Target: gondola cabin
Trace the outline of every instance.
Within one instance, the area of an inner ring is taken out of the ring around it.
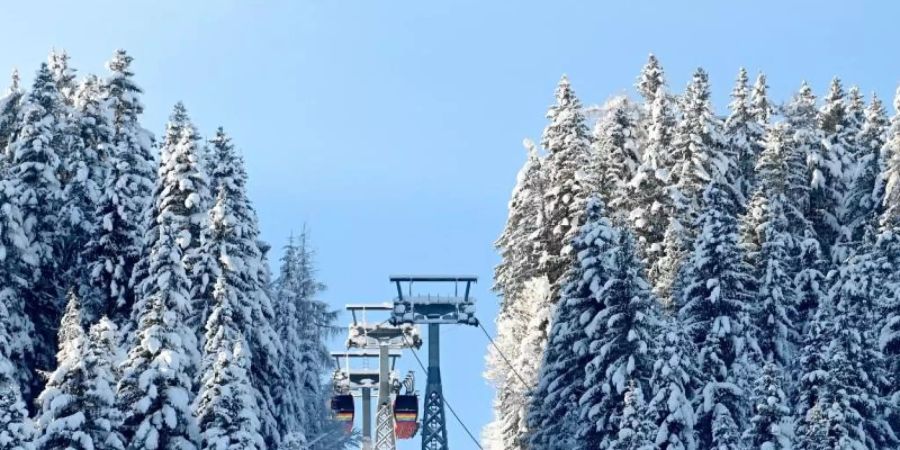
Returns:
[[[337,422],[341,423],[345,431],[349,434],[352,430],[354,421],[354,398],[350,395],[337,395],[331,398],[331,406],[334,418]]]
[[[418,397],[415,395],[401,395],[397,394],[394,404],[395,426],[395,434],[398,439],[410,439],[415,435],[418,430]]]

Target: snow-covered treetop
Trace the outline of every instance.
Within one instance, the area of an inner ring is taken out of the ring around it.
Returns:
[[[660,88],[665,86],[665,75],[663,69],[655,55],[651,53],[639,76],[636,86],[638,91],[648,105],[653,104],[657,96],[657,92]]]

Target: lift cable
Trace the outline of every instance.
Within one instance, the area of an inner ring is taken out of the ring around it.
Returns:
[[[515,367],[497,345],[486,329],[485,329],[480,320],[478,320],[478,325],[490,343],[497,352],[503,359],[507,364],[518,379],[522,382],[523,386],[529,386],[531,383],[526,382],[524,378],[520,374]]]
[[[480,443],[454,410],[446,398],[447,397],[443,397],[442,400],[457,421],[478,448],[484,450]],[[414,347],[409,346],[409,350],[411,350],[418,364],[423,371],[427,373],[427,369],[419,357]],[[407,338],[403,335],[404,342]],[[408,341],[406,345],[409,345]]]

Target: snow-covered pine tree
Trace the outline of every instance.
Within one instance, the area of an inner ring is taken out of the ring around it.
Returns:
[[[738,167],[737,176],[737,183],[738,191],[743,199],[749,199],[754,190],[755,182],[755,168],[758,155],[758,145],[759,135],[758,124],[750,109],[748,83],[748,77],[747,72],[744,68],[740,68],[731,96],[732,100],[729,106],[730,112],[724,123],[724,135],[728,145],[736,154]]]
[[[194,407],[202,438],[200,448],[209,450],[236,449],[261,450],[267,448],[260,432],[260,421],[249,374],[251,358],[241,329],[243,302],[240,297],[246,295],[247,287],[240,274],[232,270],[223,270],[215,283],[214,294],[215,302],[206,324],[206,335],[203,359],[202,382]],[[226,198],[221,193],[213,210],[219,210],[220,218],[224,220]]]
[[[529,323],[537,317],[548,318],[550,306],[548,298],[535,299],[529,285],[539,277],[541,260],[546,242],[543,224],[543,199],[545,183],[541,157],[531,140],[526,140],[527,159],[518,174],[509,204],[506,226],[494,245],[502,259],[495,269],[493,290],[502,298],[496,322],[497,328],[496,344],[499,349],[490,346],[487,353],[485,378],[495,387],[494,419],[486,428],[485,433],[494,436],[486,442],[494,449],[520,450],[527,444],[525,420],[527,403],[526,393],[534,386],[523,384],[519,377],[523,371],[515,362],[520,359],[531,367],[540,359],[546,340],[546,331],[529,328]],[[510,360],[517,369],[511,369],[506,359]]]
[[[889,264],[900,262],[899,246],[895,239],[893,245],[886,247],[893,254],[884,254],[883,242],[873,245],[864,245],[828,277],[833,281],[827,300],[833,313],[830,317],[828,335],[830,339],[824,354],[826,377],[819,390],[819,402],[834,408],[838,408],[842,418],[832,425],[846,429],[846,435],[841,435],[842,439],[857,441],[869,448],[893,448],[900,442],[888,422],[889,413],[894,407],[882,393],[888,390],[886,361],[878,346],[877,330],[872,325],[879,317],[878,309],[886,285],[895,284],[897,277]]]
[[[63,100],[68,106],[72,106],[75,101],[75,92],[77,88],[75,70],[69,66],[70,57],[65,50],[56,51],[54,48],[48,56],[48,65],[57,90],[60,94]]]
[[[118,384],[117,403],[125,416],[121,430],[129,450],[196,450],[199,437],[190,406],[192,395],[192,381],[191,376],[196,359],[197,346],[195,333],[185,323],[190,310],[189,279],[184,269],[181,246],[178,241],[185,232],[183,221],[173,209],[165,207],[155,229],[159,233],[149,258],[149,277],[146,283],[146,295],[135,306],[138,323],[134,345],[122,365],[122,378]]]
[[[280,439],[279,422],[273,393],[279,383],[279,365],[282,348],[275,329],[276,318],[269,294],[269,281],[264,269],[265,257],[259,245],[258,219],[246,192],[247,176],[242,159],[221,127],[211,142],[216,164],[212,174],[219,187],[216,202],[199,236],[200,244],[186,249],[185,261],[192,279],[191,299],[193,312],[189,324],[205,322],[215,298],[207,288],[210,275],[220,276],[227,272],[242,282],[238,299],[242,305],[235,319],[245,339],[252,362],[248,368],[262,426],[261,431],[268,446],[276,446]],[[184,147],[188,134],[194,130],[185,126],[179,146]],[[196,146],[192,144],[190,154],[196,156]],[[210,263],[218,266],[210,268]]]
[[[208,201],[207,180],[200,167],[198,137],[193,125],[187,117],[183,104],[177,103],[167,126],[167,134],[164,144],[160,150],[160,159],[154,195],[154,204],[149,210],[154,216],[147,218],[148,228],[143,244],[145,249],[143,255],[143,263],[135,268],[134,276],[137,283],[136,301],[132,311],[132,324],[139,324],[139,316],[146,308],[142,303],[151,300],[153,291],[158,288],[154,285],[156,276],[152,272],[153,249],[163,234],[159,228],[165,224],[177,238],[176,242],[184,259],[184,269],[189,278],[186,285],[189,303],[192,288],[198,284],[192,272],[194,262],[198,259],[201,246],[200,235],[206,221]],[[193,309],[190,304],[184,311],[184,319],[194,331],[193,347],[184,346],[191,360],[187,373],[193,376],[199,363],[196,323],[189,322],[193,315]]]
[[[644,100],[645,105],[648,109],[652,109],[660,95],[666,95],[665,90],[660,92],[659,89],[665,87],[665,75],[660,63],[654,54],[651,53],[640,74],[635,87]]]
[[[876,261],[875,266],[880,271],[878,284],[882,287],[878,296],[879,310],[885,315],[880,324],[879,347],[886,356],[886,366],[889,373],[896,374],[900,367],[900,300],[897,295],[896,287],[900,281],[895,268],[900,257],[900,202],[900,146],[900,112],[896,112],[890,122],[890,126],[886,141],[881,150],[881,156],[883,160],[883,170],[879,177],[881,197],[878,201],[879,208],[882,212],[878,218],[877,234],[872,249],[875,253]],[[889,379],[890,385],[888,391],[894,400],[900,398],[900,379],[894,376]],[[900,430],[900,414],[896,410],[891,418],[895,430]],[[900,88],[898,88],[894,101],[895,111],[900,111]]]
[[[91,75],[83,80],[74,93],[74,105],[71,111],[69,127],[70,143],[68,150],[62,159],[62,172],[63,199],[59,216],[62,235],[55,243],[58,265],[64,269],[60,286],[76,287],[82,299],[82,313],[87,324],[95,322],[109,310],[105,296],[94,295],[86,281],[90,279],[89,266],[81,256],[88,242],[95,237],[102,224],[96,213],[108,172],[108,153],[114,133],[101,82],[96,76]]]
[[[189,223],[190,230],[181,246],[191,245],[195,246],[199,244],[199,234],[209,206],[207,197],[212,195],[208,190],[208,180],[202,167],[199,150],[200,137],[190,119],[183,103],[178,101],[169,117],[163,139],[160,145],[160,152],[151,199],[151,205],[144,210],[145,235],[142,240],[141,259],[134,265],[131,282],[137,298],[145,293],[149,267],[148,256],[159,234],[157,221],[161,210],[161,197],[165,194],[170,204],[184,204],[181,221]],[[184,178],[188,181],[182,186],[172,184],[177,178]],[[192,251],[186,251],[184,256],[189,257]]]
[[[851,147],[856,143],[856,133],[860,130],[852,128],[847,103],[841,81],[834,77],[819,114],[819,126],[822,132],[822,142],[809,157],[811,176],[810,211],[807,217],[812,222],[824,251],[830,257],[831,267],[834,268],[849,256],[848,238],[846,224],[849,211],[846,201],[849,181],[854,169],[851,157]]]
[[[622,410],[618,430],[615,437],[611,439],[609,448],[613,450],[655,450],[655,425],[648,420],[646,404],[641,390],[632,379],[624,394]]]
[[[590,191],[589,181],[582,170],[589,165],[590,149],[590,138],[581,104],[574,92],[567,77],[562,76],[555,93],[556,103],[549,108],[546,116],[550,123],[544,129],[540,145],[548,152],[542,165],[546,178],[547,187],[544,194],[545,216],[545,227],[548,240],[545,252],[544,270],[551,284],[551,300],[554,304],[558,301],[563,282],[562,277],[574,256],[569,243],[579,227],[584,207],[584,203]]]
[[[114,388],[116,383],[116,377],[113,366],[118,360],[117,338],[115,325],[103,317],[92,329],[88,336],[82,327],[82,316],[77,296],[71,293],[59,332],[60,347],[57,357],[58,363],[57,368],[49,374],[46,387],[38,398],[41,409],[37,421],[39,435],[35,442],[35,447],[40,450],[48,449],[119,450],[124,449],[125,443],[117,431],[121,418],[121,414],[115,404]]]
[[[58,175],[61,167],[61,157],[66,151],[66,108],[57,89],[47,64],[42,64],[36,75],[32,88],[24,100],[19,117],[19,130],[10,145],[9,152],[12,156],[8,175],[16,186],[17,203],[21,209],[25,231],[37,246],[39,260],[33,274],[29,274],[31,285],[21,293],[26,296],[25,308],[35,327],[33,335],[34,345],[32,370],[50,370],[55,366],[56,334],[65,301],[56,284],[58,268],[53,246],[58,238],[58,214],[60,209],[62,190]],[[27,400],[30,392],[37,393],[41,385],[37,383],[25,390]]]
[[[655,360],[649,348],[660,329],[657,302],[643,276],[644,269],[637,258],[633,237],[626,231],[619,231],[610,251],[599,257],[606,260],[594,267],[604,282],[598,283],[590,298],[601,306],[593,317],[584,314],[580,317],[589,341],[587,352],[591,359],[585,368],[584,393],[579,401],[582,425],[578,431],[579,446],[585,448],[608,448],[618,436],[617,430],[622,427],[623,406],[628,402],[624,397],[630,380],[635,383],[632,394],[642,398],[648,389],[646,381],[650,377]]]
[[[14,137],[18,127],[18,120],[22,103],[24,92],[20,87],[20,79],[18,70],[13,70],[11,77],[11,83],[6,93],[0,100],[0,151],[4,155],[0,160],[0,166],[5,168],[11,159],[11,155],[8,151],[8,144]]]
[[[672,135],[675,124],[675,117],[664,84],[659,84],[658,92],[649,108],[648,116],[645,122],[647,136],[641,157],[641,164],[637,167],[634,177],[627,183],[624,209],[629,210],[627,221],[636,236],[648,274],[648,280],[655,286],[668,284],[659,282],[666,267],[657,263],[666,252],[663,245],[664,237],[673,213],[673,203],[668,191],[670,171],[672,162],[670,158]]]
[[[106,314],[121,327],[134,328],[128,323],[135,298],[134,290],[130,285],[133,268],[140,256],[147,210],[151,210],[153,186],[155,177],[151,134],[139,124],[139,116],[144,110],[139,98],[142,91],[134,82],[130,66],[133,59],[123,50],[118,50],[107,64],[111,73],[104,82],[105,103],[111,118],[113,130],[112,139],[105,152],[107,170],[93,214],[100,225],[82,250],[81,258],[86,267],[86,288],[99,305],[104,305]]]
[[[768,88],[766,75],[760,71],[755,80],[749,102],[749,107],[750,113],[760,127],[759,131],[764,132],[766,127],[771,121],[775,109],[768,98]],[[762,138],[762,134],[756,137]]]
[[[818,127],[818,113],[816,107],[816,98],[808,84],[804,82],[791,100],[785,105],[784,110],[790,141],[791,156],[788,160],[791,175],[789,179],[797,180],[802,177],[805,181],[792,183],[787,193],[790,202],[797,213],[796,217],[788,216],[792,236],[797,248],[798,271],[794,276],[798,317],[798,329],[803,331],[804,340],[807,338],[808,324],[813,318],[820,300],[825,297],[826,286],[825,275],[828,265],[812,220],[811,200],[810,168],[820,152],[820,148],[822,144],[821,131]]]
[[[592,358],[589,347],[590,341],[585,329],[589,322],[603,306],[603,299],[597,295],[615,269],[612,255],[617,249],[619,231],[613,228],[606,216],[601,202],[595,197],[588,201],[583,220],[572,243],[572,253],[576,258],[565,275],[565,283],[560,302],[555,308],[536,388],[531,396],[527,421],[530,435],[528,448],[535,450],[553,450],[579,447],[575,439],[576,433],[581,427],[579,401],[585,390],[586,365]]]
[[[802,214],[791,201],[789,193],[805,182],[802,172],[792,165],[793,149],[788,127],[784,124],[776,124],[766,135],[766,146],[759,158],[756,170],[759,186],[750,203],[750,209],[745,218],[745,246],[748,250],[748,259],[753,266],[756,283],[752,314],[756,335],[754,339],[765,361],[771,360],[781,367],[788,367],[794,360],[794,349],[799,340],[799,332],[797,328],[796,293],[794,286],[794,277],[798,269],[796,258],[799,248],[791,229],[791,224],[802,220]]]
[[[878,216],[881,211],[881,200],[883,196],[884,184],[879,180],[883,167],[882,148],[886,142],[888,123],[887,114],[881,100],[873,93],[872,99],[865,111],[860,133],[858,137],[855,159],[856,167],[856,175],[853,180],[847,200],[850,206],[855,209],[849,221],[851,243],[858,245],[865,240],[871,241],[877,232]]]
[[[694,403],[697,414],[696,428],[699,448],[733,449],[739,446],[740,431],[746,421],[747,408],[743,400],[752,370],[751,362],[754,357],[748,343],[751,327],[748,315],[753,292],[749,290],[753,283],[751,269],[745,261],[738,242],[737,206],[735,190],[723,174],[718,174],[705,190],[700,214],[695,225],[699,233],[693,248],[679,271],[677,304],[683,325],[697,346],[696,367],[702,377]]]
[[[594,184],[592,189],[608,207],[610,216],[625,217],[629,215],[626,184],[632,180],[640,162],[637,134],[640,119],[637,110],[626,97],[615,97],[604,106],[604,113],[594,127],[590,171]]]
[[[17,340],[21,339],[14,329],[15,324],[7,306],[11,300],[7,292],[0,301],[0,450],[33,450],[32,442],[34,435],[34,429],[23,400],[19,382],[16,365],[11,361],[10,357],[18,344]]]
[[[692,359],[696,353],[691,339],[686,334],[674,312],[674,307],[663,307],[663,316],[661,321],[660,338],[653,347],[654,361],[652,374],[649,380],[650,399],[646,411],[647,420],[654,422],[654,448],[673,450],[693,450],[697,448],[694,429],[696,422],[695,411],[691,401],[695,394],[694,390],[699,386],[696,368]]]
[[[672,146],[674,161],[670,185],[674,187],[672,193],[676,208],[676,216],[686,231],[693,224],[698,212],[705,186],[714,178],[719,176],[731,178],[726,182],[734,184],[737,172],[727,173],[729,164],[733,164],[729,149],[722,134],[722,123],[714,113],[710,99],[708,75],[702,68],[697,68],[684,95],[682,116],[677,124],[673,135]]]
[[[791,422],[790,424],[791,411],[788,406],[788,400],[782,388],[782,382],[777,365],[770,361],[764,364],[762,372],[756,382],[751,396],[752,408],[752,416],[749,423],[750,427],[744,431],[742,438],[746,448],[766,450],[784,450],[792,448]]]

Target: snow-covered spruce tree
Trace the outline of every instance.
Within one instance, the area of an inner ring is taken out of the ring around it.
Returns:
[[[124,448],[125,443],[117,431],[121,418],[121,414],[115,404],[114,388],[117,379],[113,367],[118,358],[117,338],[115,325],[103,317],[92,329],[89,337],[83,330],[81,312],[78,300],[74,294],[70,294],[66,312],[63,317],[59,333],[60,345],[57,368],[49,375],[45,389],[38,398],[41,409],[37,418],[38,436],[35,442],[36,449],[97,449],[120,450]]]
[[[183,224],[175,211],[165,207],[155,229],[159,233],[149,258],[149,277],[146,286],[146,296],[135,305],[138,322],[134,344],[122,365],[122,378],[118,384],[117,403],[125,416],[121,431],[130,450],[194,450],[198,441],[196,423],[191,411],[192,383],[191,375],[197,356],[196,337],[192,329],[185,324],[190,308],[190,302],[188,297],[189,279],[184,269],[181,246],[178,241],[185,232]]]
[[[646,139],[640,161],[633,178],[627,183],[624,209],[628,210],[627,222],[634,233],[639,244],[648,273],[648,279],[654,286],[667,283],[660,283],[660,272],[666,269],[657,263],[665,252],[663,245],[664,236],[673,212],[673,202],[668,190],[672,160],[670,158],[672,135],[675,123],[675,118],[668,96],[665,92],[665,86],[661,84],[650,107],[646,121]]]
[[[614,255],[619,238],[619,231],[613,228],[606,216],[601,202],[595,197],[587,201],[587,207],[582,222],[572,243],[572,253],[576,258],[565,275],[565,283],[560,302],[555,308],[536,388],[531,396],[527,420],[530,437],[528,448],[535,450],[553,450],[579,447],[575,438],[577,432],[583,425],[580,416],[579,400],[585,390],[585,379],[587,364],[592,358],[589,347],[590,341],[585,328],[603,306],[603,299],[597,295],[613,271]]]
[[[72,106],[75,101],[75,94],[77,87],[75,70],[69,66],[70,57],[65,50],[56,51],[54,48],[48,56],[48,65],[55,85],[63,100],[68,106]]]
[[[864,240],[871,241],[877,231],[878,217],[881,211],[881,200],[883,196],[884,186],[880,177],[884,163],[882,156],[882,148],[886,142],[888,123],[887,114],[881,100],[873,94],[872,99],[865,111],[861,130],[858,136],[855,161],[856,165],[856,174],[851,185],[847,201],[851,207],[855,209],[849,221],[851,243],[858,245]]]
[[[147,210],[153,215],[146,218],[148,226],[144,241],[143,262],[135,266],[134,274],[136,293],[136,301],[132,311],[132,324],[139,324],[139,315],[145,308],[141,303],[149,300],[154,289],[155,277],[151,271],[153,249],[162,235],[159,229],[165,220],[177,237],[176,241],[183,259],[184,269],[189,278],[187,285],[189,303],[192,288],[199,284],[192,273],[193,264],[197,259],[201,247],[200,236],[206,221],[208,201],[207,180],[200,167],[198,137],[192,123],[187,117],[184,107],[179,103],[175,107],[167,127],[167,134],[164,144],[160,150],[160,159],[153,199],[155,204]],[[194,376],[199,360],[199,349],[197,343],[198,324],[192,321],[193,309],[190,305],[185,310],[185,319],[195,335],[192,348],[185,348],[192,360],[187,372]]]
[[[691,450],[697,448],[694,429],[696,421],[695,411],[691,401],[695,394],[694,389],[698,387],[698,375],[692,358],[696,353],[690,337],[686,335],[672,307],[664,307],[661,323],[660,337],[652,348],[655,359],[648,389],[651,396],[648,402],[646,413],[648,420],[653,422],[655,448],[674,450]]]
[[[548,239],[545,255],[544,270],[551,284],[551,300],[554,304],[558,301],[563,281],[563,276],[573,257],[569,243],[580,225],[585,201],[590,191],[589,181],[582,172],[589,163],[590,147],[590,138],[581,104],[574,92],[567,77],[563,76],[556,90],[556,103],[550,107],[546,115],[549,122],[543,132],[541,145],[548,153],[542,165],[546,178],[547,185],[544,196],[545,216],[545,227]]]
[[[859,130],[851,127],[845,95],[840,79],[834,78],[819,114],[819,126],[823,134],[822,142],[809,157],[811,176],[810,211],[808,217],[812,222],[824,251],[830,258],[831,268],[834,268],[849,256],[848,238],[846,224],[850,206],[846,202],[848,184],[854,168],[852,162],[850,150],[856,141],[856,134]]]
[[[313,448],[325,448],[324,435],[330,433],[333,427],[329,417],[329,412],[324,409],[329,392],[323,389],[322,379],[330,368],[329,354],[324,344],[332,334],[336,314],[317,298],[325,286],[317,280],[315,274],[314,253],[308,240],[308,233],[305,227],[296,242],[292,237],[285,249],[279,276],[273,286],[276,311],[276,330],[282,344],[281,372],[282,376],[275,391],[276,406],[283,436],[300,433],[311,441],[320,442]]]
[[[751,398],[752,404],[752,416],[749,423],[750,427],[744,431],[742,438],[746,448],[769,450],[783,450],[792,448],[792,437],[790,431],[791,424],[790,422],[791,412],[788,406],[788,400],[782,388],[782,382],[777,365],[770,360],[764,366],[759,378],[757,378]]]
[[[699,448],[738,449],[740,434],[746,422],[747,408],[743,400],[752,370],[751,362],[754,357],[748,342],[752,329],[749,319],[752,279],[751,269],[745,261],[738,242],[738,225],[735,211],[738,207],[733,188],[724,175],[719,175],[709,184],[704,193],[701,213],[696,223],[698,234],[692,250],[679,271],[677,283],[679,312],[683,325],[697,346],[696,366],[702,378],[694,403],[697,414],[696,428]]]
[[[611,442],[617,438],[617,431],[622,425],[622,408],[627,402],[624,397],[630,380],[636,383],[632,393],[642,398],[648,387],[645,380],[649,379],[655,359],[650,352],[650,345],[660,329],[657,302],[643,276],[644,269],[637,258],[633,237],[626,231],[620,231],[613,244],[613,249],[601,257],[607,260],[602,262],[597,271],[603,271],[604,283],[599,284],[592,294],[594,301],[603,305],[593,317],[581,316],[580,321],[587,321],[585,331],[589,340],[588,353],[592,358],[587,365],[584,383],[585,391],[579,401],[582,427],[578,431],[579,446],[586,448],[608,448]]]
[[[758,141],[761,137],[758,124],[750,109],[747,70],[740,68],[731,96],[732,100],[729,106],[730,112],[724,123],[724,133],[727,144],[736,154],[738,167],[737,176],[737,185],[738,191],[743,199],[749,199],[755,186],[755,168],[758,155]]]
[[[646,403],[644,399],[642,390],[638,387],[636,382],[632,380],[624,394],[622,410],[617,433],[610,443],[609,448],[615,450],[651,450],[656,448],[654,438],[655,424],[648,420]]]
[[[802,219],[802,215],[792,203],[788,193],[804,182],[803,173],[791,167],[793,151],[788,127],[782,123],[771,128],[766,136],[766,146],[761,155],[756,169],[759,185],[750,204],[750,209],[745,217],[744,245],[749,250],[748,260],[752,262],[756,282],[752,316],[756,335],[754,339],[765,361],[773,361],[781,367],[786,367],[794,362],[794,349],[799,340],[799,333],[797,328],[796,293],[794,279],[798,266],[796,259],[799,247],[791,230],[792,217],[795,221]]]
[[[604,107],[604,113],[594,128],[590,169],[591,177],[594,181],[592,189],[608,207],[611,216],[624,217],[629,215],[626,184],[632,180],[640,162],[637,135],[639,117],[633,105],[624,97],[618,97],[609,101]]]
[[[674,187],[672,193],[676,208],[676,216],[686,230],[692,225],[697,214],[705,186],[714,178],[720,176],[729,176],[728,182],[733,184],[737,170],[727,174],[728,165],[733,163],[729,155],[730,151],[722,134],[722,123],[714,113],[710,99],[708,75],[702,68],[698,68],[686,90],[683,100],[683,111],[674,131],[672,143],[674,161],[670,185]]]
[[[886,366],[889,373],[896,374],[900,366],[900,300],[897,295],[896,287],[900,281],[895,268],[900,257],[900,202],[900,146],[900,113],[896,113],[891,119],[891,123],[886,142],[881,150],[884,166],[880,178],[882,196],[879,200],[879,209],[882,211],[878,219],[877,233],[872,250],[876,259],[875,266],[880,271],[877,283],[882,288],[878,294],[879,311],[884,312],[884,317],[880,324],[879,347],[886,355]],[[895,375],[889,379],[890,383],[888,390],[895,402],[900,396],[900,380]],[[896,430],[900,430],[900,418],[896,410],[891,420]],[[900,89],[898,89],[894,102],[895,110],[900,111]]]
[[[96,322],[108,309],[106,296],[95,295],[87,281],[90,277],[87,271],[91,267],[80,257],[87,243],[95,237],[102,224],[96,213],[108,172],[108,151],[113,139],[113,128],[105,100],[101,81],[93,75],[84,79],[74,92],[74,105],[69,123],[70,145],[62,160],[62,171],[63,199],[59,215],[61,220],[59,225],[65,235],[55,242],[58,265],[63,269],[63,278],[60,282],[61,286],[76,287],[82,299],[83,315],[86,323]]]
[[[146,282],[149,277],[149,265],[148,256],[159,234],[157,221],[160,214],[162,197],[167,197],[165,201],[172,205],[182,205],[179,222],[188,223],[189,232],[181,245],[195,247],[199,244],[199,235],[207,215],[209,203],[207,197],[212,195],[208,190],[208,180],[202,167],[199,150],[199,137],[183,103],[177,102],[169,118],[161,144],[159,157],[151,199],[151,205],[144,210],[144,233],[142,244],[141,258],[135,263],[130,283],[135,291],[136,301],[146,292]],[[192,249],[184,248],[186,258],[193,253]],[[182,178],[186,181],[182,185],[173,183]]]
[[[0,151],[3,155],[0,159],[0,167],[5,168],[11,159],[11,155],[9,151],[8,145],[14,137],[18,127],[18,120],[22,103],[24,92],[20,87],[20,79],[18,70],[13,70],[11,77],[11,84],[4,96],[0,100]]]
[[[770,122],[776,110],[768,98],[768,87],[765,73],[760,72],[755,80],[749,102],[749,107],[750,113],[760,127],[760,132],[764,132],[766,127]],[[762,134],[757,137],[762,138]]]
[[[502,298],[497,319],[497,336],[495,340],[500,351],[491,346],[487,349],[485,378],[494,385],[496,393],[494,401],[494,419],[486,428],[494,430],[489,443],[495,449],[521,449],[526,438],[525,417],[527,402],[526,394],[533,386],[525,386],[509,366],[504,357],[514,361],[527,354],[525,359],[531,362],[540,360],[546,338],[545,332],[529,332],[528,323],[543,310],[543,319],[548,318],[550,306],[548,298],[541,299],[544,303],[540,305],[534,305],[527,285],[539,276],[541,259],[546,242],[543,224],[543,199],[545,184],[541,158],[532,142],[527,139],[524,143],[528,153],[526,161],[518,174],[508,207],[508,214],[506,226],[494,245],[502,259],[495,269],[493,290]],[[538,347],[527,349],[523,343],[528,338]]]
[[[155,164],[152,152],[152,136],[139,124],[139,117],[143,110],[139,97],[142,91],[134,82],[131,68],[132,58],[123,50],[118,50],[107,64],[111,73],[104,82],[105,105],[112,118],[113,135],[105,153],[107,171],[93,215],[99,222],[99,226],[85,246],[81,258],[86,267],[86,287],[98,304],[104,306],[104,312],[121,327],[134,328],[128,323],[136,294],[130,283],[133,269],[143,248],[144,219],[152,203]]]
[[[0,248],[0,450],[30,450],[34,431],[23,397],[22,386],[30,386],[33,376],[31,359],[33,344],[32,340],[33,326],[30,319],[25,313],[24,292],[30,284],[30,275],[38,260],[36,251],[22,224],[22,215],[17,205],[17,188],[15,180],[0,180]]]
[[[660,95],[666,95],[664,90],[659,92],[659,89],[665,87],[665,75],[660,63],[654,54],[651,53],[642,69],[635,86],[638,92],[644,100],[645,104],[648,109],[652,109]]]
[[[32,88],[24,100],[19,117],[19,130],[14,140],[10,144],[9,152],[12,156],[8,176],[16,184],[15,201],[21,209],[25,231],[37,247],[39,259],[28,289],[24,290],[26,311],[35,326],[34,335],[33,363],[30,370],[49,370],[55,366],[56,334],[63,308],[64,299],[56,283],[58,271],[54,245],[58,238],[58,222],[62,193],[59,175],[61,167],[61,155],[66,152],[66,108],[56,87],[51,72],[46,64],[42,64],[36,75]],[[25,389],[26,401],[31,398],[29,393],[36,393],[41,387],[38,382]]]
[[[887,388],[886,361],[879,349],[877,330],[872,325],[878,318],[877,310],[885,285],[895,284],[897,278],[889,264],[900,262],[896,253],[900,247],[895,243],[890,247],[893,255],[885,255],[878,246],[864,245],[832,274],[834,279],[828,297],[833,313],[830,318],[829,342],[824,355],[826,378],[819,391],[819,402],[840,410],[843,422],[836,424],[846,429],[848,434],[842,438],[862,442],[868,448],[893,448],[900,442],[888,422],[889,412],[895,407],[882,395]],[[885,279],[891,275],[895,280]]]
[[[264,271],[265,259],[259,243],[258,219],[246,192],[247,175],[243,163],[224,131],[220,128],[211,142],[216,162],[212,175],[219,187],[216,203],[209,213],[209,217],[200,233],[200,242],[185,259],[192,281],[191,297],[192,305],[190,325],[205,321],[215,301],[213,292],[202,288],[207,285],[211,275],[221,276],[227,272],[235,279],[240,279],[243,287],[238,300],[242,305],[235,319],[247,343],[247,348],[252,359],[249,372],[262,426],[262,433],[268,446],[275,446],[279,441],[279,418],[276,409],[273,390],[279,385],[279,364],[282,347],[275,329],[276,318],[269,294],[269,281]],[[183,130],[181,142],[182,147],[191,129],[187,127]]]
[[[214,293],[215,303],[206,324],[206,337],[203,355],[202,382],[194,408],[202,438],[200,449],[218,450],[225,449],[267,449],[260,431],[260,422],[249,375],[251,360],[241,329],[243,302],[240,297],[246,295],[247,287],[240,274],[230,270],[224,270],[215,282]],[[221,193],[214,209],[224,213],[226,199]]]
[[[813,164],[820,152],[821,142],[821,131],[818,127],[818,113],[816,109],[816,99],[809,85],[804,82],[798,91],[784,109],[791,144],[788,165],[791,175],[790,179],[799,179],[801,172],[805,183],[790,183],[791,188],[786,192],[794,210],[798,212],[796,216],[788,216],[792,236],[797,247],[798,271],[794,276],[798,317],[798,329],[803,331],[805,340],[808,330],[807,325],[816,313],[816,309],[826,290],[825,274],[828,266],[828,258],[823,252],[819,237],[813,224],[810,197],[811,188],[809,170],[807,163]]]

